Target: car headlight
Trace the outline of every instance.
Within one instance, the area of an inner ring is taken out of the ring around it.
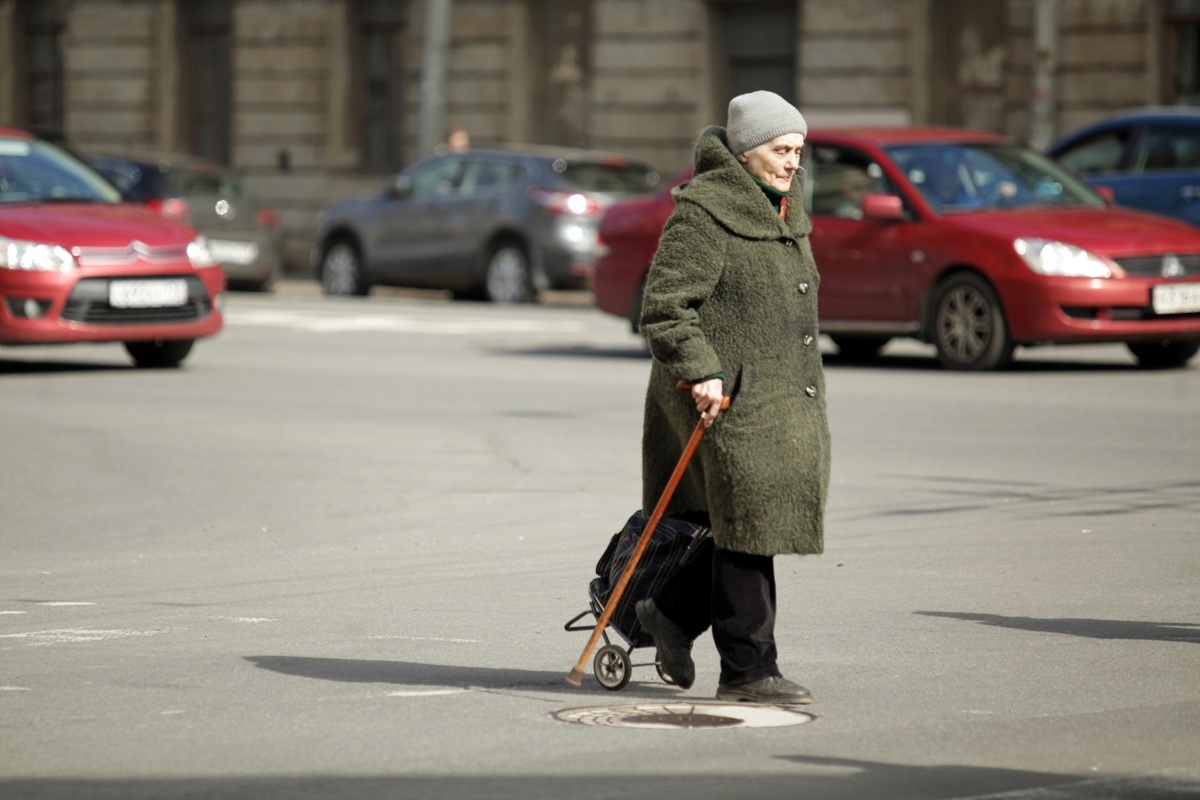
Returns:
[[[205,236],[200,236],[188,244],[187,249],[187,253],[190,261],[195,268],[208,267],[216,265],[216,261],[211,254],[208,248]]]
[[[21,270],[55,272],[70,272],[78,266],[72,254],[60,246],[44,243],[18,240],[0,237],[0,268],[15,270]]]
[[[1032,270],[1039,274],[1053,276],[1097,278],[1109,278],[1113,275],[1107,264],[1097,256],[1084,249],[1058,241],[1030,238],[1017,238],[1014,243],[1015,250]]]

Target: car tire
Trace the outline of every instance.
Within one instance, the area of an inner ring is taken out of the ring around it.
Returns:
[[[880,350],[890,341],[891,337],[883,336],[861,336],[831,335],[832,340],[838,348],[838,356],[847,361],[868,361],[878,356]]]
[[[1127,348],[1138,362],[1138,366],[1147,369],[1166,369],[1182,367],[1194,356],[1200,351],[1200,340],[1144,343],[1127,343]]]
[[[124,347],[138,368],[151,369],[177,368],[190,353],[195,340],[152,340],[124,342]]]
[[[963,371],[985,371],[1003,368],[1011,362],[1015,346],[1008,333],[1006,321],[998,299],[989,284],[977,274],[963,272],[953,275],[940,282],[934,296],[932,326],[933,342],[937,349],[938,361],[944,368]]]
[[[366,296],[370,288],[365,278],[361,256],[354,244],[345,239],[339,239],[329,244],[323,254],[320,266],[320,279],[323,291],[326,296]]]
[[[512,304],[530,302],[534,296],[531,277],[529,257],[521,246],[511,240],[500,243],[489,253],[485,270],[483,291],[486,298],[493,303],[502,304]]]

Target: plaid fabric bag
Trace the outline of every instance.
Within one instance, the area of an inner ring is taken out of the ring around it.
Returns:
[[[682,565],[688,562],[703,545],[711,541],[710,529],[665,517],[658,524],[611,616],[610,623],[635,647],[650,646],[654,641],[637,620],[635,608],[637,602],[650,596]],[[592,580],[589,587],[594,598],[605,608],[612,589],[616,586],[640,539],[648,521],[640,509],[632,515],[621,530],[613,536],[596,566],[597,577]]]

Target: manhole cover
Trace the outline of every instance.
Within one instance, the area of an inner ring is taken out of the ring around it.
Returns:
[[[793,726],[806,723],[814,719],[814,715],[791,707],[742,704],[682,703],[644,704],[604,707],[580,707],[551,712],[550,716],[564,722],[586,725],[662,729],[717,729],[743,727],[759,728]]]

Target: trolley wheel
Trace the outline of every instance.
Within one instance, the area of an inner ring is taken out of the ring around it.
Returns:
[[[609,644],[600,648],[596,653],[593,660],[593,672],[599,683],[606,689],[613,691],[617,691],[623,688],[629,683],[631,676],[631,663],[628,655],[620,646]]]

